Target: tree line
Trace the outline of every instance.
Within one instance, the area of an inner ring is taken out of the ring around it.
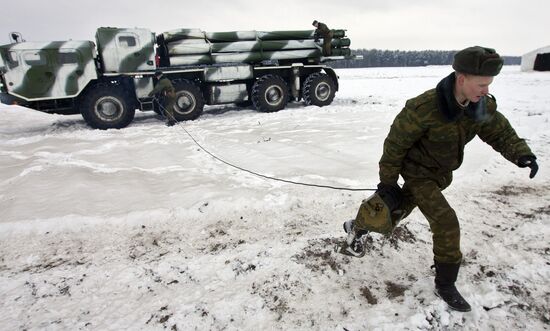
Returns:
[[[356,60],[340,60],[329,63],[332,68],[352,68],[375,67],[401,67],[416,66],[439,65],[452,65],[454,54],[459,50],[449,51],[432,50],[412,51],[389,50],[369,49],[352,50],[352,55],[362,55],[364,59]],[[503,56],[505,65],[519,65],[521,62],[521,57],[517,56]]]

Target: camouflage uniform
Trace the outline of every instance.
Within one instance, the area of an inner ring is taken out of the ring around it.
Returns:
[[[332,53],[332,48],[331,44],[333,36],[333,34],[332,30],[330,30],[326,24],[319,22],[317,22],[317,27],[314,34],[316,39],[320,37],[324,38],[323,39],[323,55],[326,56],[330,56]]]
[[[460,234],[459,223],[455,212],[441,193],[452,182],[452,172],[460,166],[463,160],[464,146],[476,136],[491,146],[511,162],[517,163],[519,157],[533,154],[523,139],[519,138],[507,119],[498,111],[495,99],[490,95],[482,97],[479,102],[463,107],[456,102],[453,93],[456,74],[452,73],[438,84],[437,88],[429,90],[417,97],[407,101],[405,107],[397,116],[384,143],[383,154],[379,163],[380,169],[379,175],[382,183],[395,186],[400,174],[405,181],[403,188],[404,200],[400,209],[404,210],[405,217],[417,206],[429,222],[433,237],[433,249],[436,262],[447,263],[459,263],[463,257],[460,251]]]
[[[150,97],[156,94],[161,94],[163,98],[162,104],[164,108],[165,115],[169,123],[175,120],[174,115],[174,109],[176,102],[175,88],[169,79],[163,76],[154,88],[149,94]]]
[[[451,309],[463,312],[471,311],[471,307],[455,286],[462,258],[460,247],[460,225],[456,214],[441,192],[452,182],[452,172],[460,166],[463,160],[464,146],[476,136],[499,152],[507,159],[520,167],[529,167],[531,171],[529,177],[533,178],[538,170],[536,158],[523,139],[519,138],[507,119],[497,111],[496,99],[487,93],[493,77],[499,74],[504,62],[494,49],[477,46],[472,46],[455,53],[453,65],[454,72],[442,80],[435,88],[407,101],[405,107],[397,116],[384,143],[383,154],[380,161],[380,182],[377,191],[361,205],[357,219],[344,222],[344,229],[347,234],[348,252],[355,256],[364,254],[364,231],[387,232],[403,217],[407,217],[415,207],[419,208],[429,222],[432,233],[435,271],[435,294],[444,300]],[[401,191],[397,183],[400,174],[405,182]]]

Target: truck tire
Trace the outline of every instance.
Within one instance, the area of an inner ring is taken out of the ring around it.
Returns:
[[[8,105],[19,104],[16,98],[6,93],[0,93],[0,103]]]
[[[204,106],[204,99],[199,87],[187,80],[182,80],[180,81],[174,82],[174,87],[176,91],[176,103],[174,109],[174,116],[177,121],[193,120],[197,118],[202,114]]]
[[[289,96],[288,87],[284,80],[280,76],[269,74],[259,78],[254,84],[252,88],[252,102],[256,110],[264,112],[274,112],[285,108],[288,102]]]
[[[307,77],[303,84],[302,93],[304,101],[306,105],[315,105],[320,107],[325,106],[331,104],[335,96],[335,85],[333,81],[327,74],[321,73],[313,73]]]
[[[80,105],[80,111],[87,124],[93,128],[104,130],[114,128],[119,129],[128,126],[132,121],[135,115],[135,111],[125,94],[121,89],[115,87],[103,85],[98,85],[86,94]]]
[[[252,106],[252,101],[250,100],[245,100],[247,101],[243,101],[235,103],[236,106],[240,108],[248,108]]]

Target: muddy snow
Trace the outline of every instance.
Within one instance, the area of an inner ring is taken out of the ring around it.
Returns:
[[[500,109],[537,155],[540,169],[534,180],[477,138],[466,147],[465,160],[445,194],[460,217],[464,260],[457,286],[473,308],[468,314],[452,311],[433,293],[432,246],[428,223],[417,210],[389,238],[373,234],[368,241],[369,252],[361,260],[336,253],[333,247],[344,240],[341,222],[354,217],[361,201],[370,191],[346,191],[295,185],[262,178],[218,162],[193,142],[187,132],[205,149],[226,161],[255,172],[287,180],[346,188],[374,188],[378,182],[378,160],[391,122],[407,100],[434,86],[452,70],[449,66],[417,68],[339,69],[340,89],[332,105],[321,108],[294,103],[278,113],[260,113],[231,105],[208,107],[198,120],[167,128],[155,114],[137,112],[135,121],[126,129],[101,131],[88,128],[80,116],[49,115],[16,106],[0,105],[0,330],[377,330],[544,330],[550,324],[550,179],[547,166],[550,162],[550,73],[521,73],[518,66],[505,67],[491,87]]]

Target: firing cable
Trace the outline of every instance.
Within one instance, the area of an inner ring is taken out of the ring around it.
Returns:
[[[241,167],[225,160],[219,157],[211,152],[201,145],[187,129],[183,126],[182,122],[176,120],[173,115],[166,112],[163,106],[158,100],[154,100],[162,109],[162,113],[168,115],[172,121],[180,127],[200,149],[209,155],[213,158],[224,164],[228,166],[253,175],[266,179],[276,181],[282,182],[290,184],[311,187],[323,188],[335,190],[350,191],[376,191],[376,188],[356,188],[342,187],[327,185],[307,183],[289,180],[266,175]]]

